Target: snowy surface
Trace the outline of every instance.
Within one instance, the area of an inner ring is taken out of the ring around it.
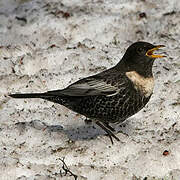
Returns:
[[[69,173],[65,174],[61,160],[63,158],[71,172],[78,175],[78,179],[101,180],[148,180],[157,179],[180,180],[180,174],[180,0],[174,0],[60,0],[0,0],[0,134],[0,180],[12,180],[17,179],[21,180],[75,179]],[[147,106],[120,126],[116,126],[121,142],[116,142],[112,146],[109,139],[102,130],[92,124],[84,123],[85,117],[79,115],[60,105],[38,99],[12,99],[6,94],[18,92],[43,92],[49,90],[60,89],[79,79],[102,71],[114,65],[120,60],[126,49],[130,44],[140,39],[154,44],[164,44],[167,58],[156,60],[153,69],[156,82],[153,96]],[[163,154],[165,150],[169,152]]]

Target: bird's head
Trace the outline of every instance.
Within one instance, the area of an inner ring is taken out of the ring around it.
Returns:
[[[153,45],[149,43],[145,42],[135,42],[131,46],[130,45],[126,51],[125,55],[123,56],[122,61],[126,66],[129,70],[133,70],[142,73],[147,73],[147,76],[151,71],[152,73],[152,67],[153,63],[156,58],[162,58],[166,56],[159,54],[154,54],[154,52],[162,47],[166,47],[163,45]]]

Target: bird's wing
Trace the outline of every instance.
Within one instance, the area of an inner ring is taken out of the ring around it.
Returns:
[[[74,83],[66,88],[62,90],[48,91],[47,93],[49,94],[61,96],[63,95],[72,96],[85,96],[102,95],[111,96],[115,95],[119,92],[119,88],[111,83],[104,80],[106,79],[101,77],[95,76],[94,78],[93,76],[91,77],[85,78]]]

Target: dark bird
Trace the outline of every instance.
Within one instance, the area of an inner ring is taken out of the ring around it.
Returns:
[[[119,63],[115,66],[98,74],[84,78],[70,85],[64,89],[50,91],[43,93],[15,94],[10,94],[11,97],[16,98],[39,98],[54,102],[62,105],[70,109],[91,119],[99,126],[106,131],[112,143],[113,143],[112,137],[119,141],[119,138],[113,134],[114,129],[108,123],[121,123],[129,117],[133,115],[142,109],[146,105],[150,98],[153,92],[154,82],[152,71],[153,62],[157,58],[161,58],[166,57],[159,54],[153,54],[154,51],[165,46],[163,45],[153,45],[149,43],[145,42],[135,42],[127,49],[124,55]]]

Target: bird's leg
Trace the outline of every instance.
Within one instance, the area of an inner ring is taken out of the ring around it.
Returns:
[[[111,126],[110,127],[109,123],[104,123],[104,124],[109,130],[114,131],[116,130]]]
[[[113,132],[109,129],[108,130],[108,126],[107,128],[106,125],[101,123],[98,121],[95,123],[100,127],[106,132],[107,132],[108,135],[110,139],[112,144],[113,144],[113,140],[112,137],[116,139],[118,141],[120,141],[118,137],[115,136]]]

